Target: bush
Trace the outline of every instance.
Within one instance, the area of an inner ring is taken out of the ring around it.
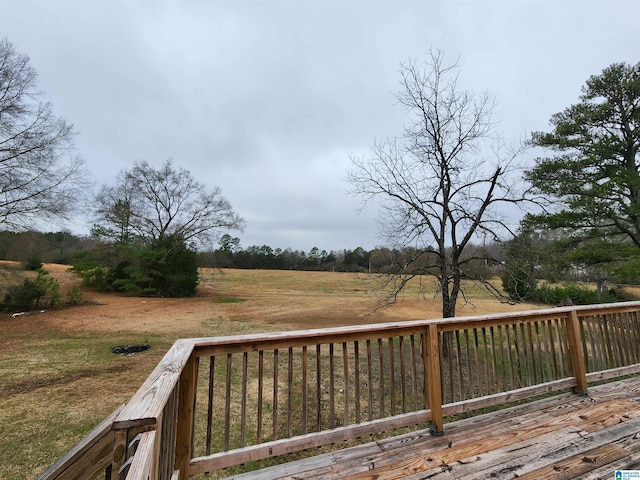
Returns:
[[[27,259],[27,260],[23,262],[24,269],[30,271],[37,271],[41,269],[43,265],[41,259],[37,257],[32,256]]]
[[[6,311],[29,310],[36,309],[44,306],[49,307],[53,307],[60,303],[60,299],[59,284],[57,280],[48,276],[48,272],[41,268],[35,281],[26,278],[21,285],[16,285],[9,287],[0,306],[1,309]]]
[[[150,245],[143,246],[119,245],[103,245],[91,251],[84,251],[77,255],[70,271],[80,277],[84,285],[103,291],[125,292],[131,295],[142,296],[183,297],[195,295],[198,282],[197,256],[195,251],[187,246],[180,237],[169,236]]]
[[[78,305],[82,303],[83,295],[80,289],[77,285],[74,285],[71,290],[67,293],[67,298],[66,303],[69,305]]]
[[[594,290],[585,286],[574,284],[566,284],[568,285],[556,286],[544,285],[536,290],[532,299],[550,305],[562,305],[566,304],[583,305],[624,301],[635,299],[632,295],[621,289],[610,289],[605,293],[599,294]]]
[[[532,269],[527,266],[508,265],[507,268],[501,278],[502,280],[503,289],[512,301],[519,302],[532,300],[536,294],[537,284],[537,280]]]

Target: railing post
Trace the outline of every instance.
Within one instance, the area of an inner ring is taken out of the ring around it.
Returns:
[[[188,476],[189,465],[192,453],[192,446],[194,426],[194,411],[196,391],[197,371],[198,363],[194,353],[192,353],[184,368],[180,377],[176,442],[176,446],[175,469],[179,470],[179,480],[186,480]]]
[[[588,395],[588,388],[586,376],[586,370],[585,366],[583,345],[581,340],[580,325],[577,312],[576,310],[571,310],[567,319],[567,336],[570,360],[572,372],[576,380],[576,385],[573,389],[574,393]]]
[[[443,435],[442,387],[441,380],[440,347],[437,323],[429,323],[426,334],[427,360],[428,401],[431,414],[430,433],[437,436]]]
[[[120,480],[120,470],[124,464],[127,457],[128,431],[127,429],[119,429],[114,431],[114,441],[110,480]]]

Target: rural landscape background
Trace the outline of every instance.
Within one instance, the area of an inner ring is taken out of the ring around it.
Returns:
[[[342,272],[316,272],[224,269],[200,269],[201,281],[195,297],[178,299],[133,297],[82,290],[82,304],[27,316],[0,316],[0,421],[3,432],[0,441],[0,479],[32,479],[63,454],[79,439],[120,405],[128,401],[177,338],[224,335],[312,328],[441,317],[441,301],[432,290],[430,298],[423,298],[415,287],[409,288],[398,303],[389,309],[374,311],[375,301],[367,275]],[[481,287],[471,287],[470,303],[459,308],[460,316],[538,308],[532,304],[511,305],[499,302]],[[64,293],[80,283],[63,265],[45,264],[45,268],[59,281]],[[36,273],[24,271],[19,263],[0,262],[0,285]],[[111,353],[112,346],[150,344],[150,350],[129,356]]]

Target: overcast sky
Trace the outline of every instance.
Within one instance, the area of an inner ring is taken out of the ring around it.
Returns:
[[[244,248],[254,244],[308,251],[315,246],[326,250],[361,247],[368,249],[380,244],[373,207],[358,213],[362,200],[348,194],[350,186],[345,180],[350,154],[366,155],[375,140],[399,133],[404,117],[392,94],[398,90],[399,62],[423,58],[430,47],[442,48],[451,61],[460,55],[462,85],[471,91],[492,91],[498,102],[494,116],[502,121],[500,129],[506,141],[515,142],[536,130],[548,130],[550,116],[575,102],[586,79],[614,62],[640,62],[640,2],[635,0],[567,1],[266,1],[183,1],[0,0],[0,37],[7,37],[19,52],[27,54],[40,76],[40,86],[58,113],[77,129],[76,145],[98,184],[112,183],[119,171],[142,159],[157,167],[170,157],[208,187],[218,186],[247,224],[244,233],[237,233]]]

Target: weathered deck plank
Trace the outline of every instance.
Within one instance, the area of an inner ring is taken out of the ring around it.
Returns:
[[[616,469],[635,469],[640,463],[640,378],[636,377],[605,385],[590,387],[588,396],[562,394],[535,402],[445,424],[445,436],[433,437],[425,430],[264,469],[256,472],[230,477],[238,480],[252,478],[261,480],[315,478],[331,479],[344,478],[367,480],[397,479],[512,478],[593,478],[611,477]]]

